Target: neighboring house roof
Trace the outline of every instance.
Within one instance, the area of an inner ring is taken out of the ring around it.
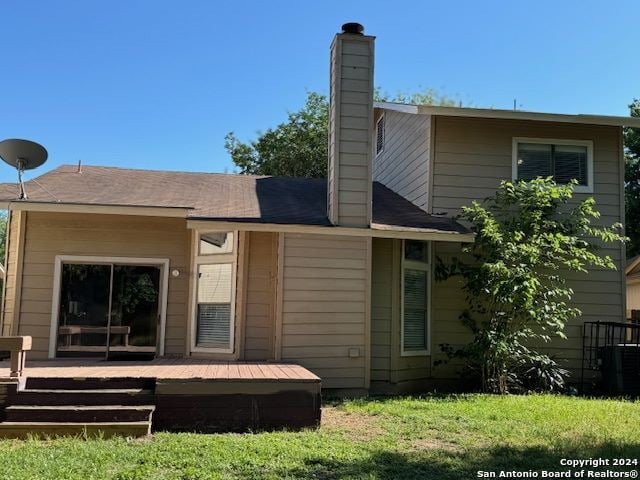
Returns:
[[[553,122],[576,123],[597,125],[626,126],[640,128],[640,117],[598,115],[584,114],[562,114],[514,110],[435,106],[427,105],[416,105],[387,102],[375,102],[373,107],[383,109],[396,111],[404,113],[434,115],[481,118],[547,121]]]
[[[640,255],[637,255],[627,260],[626,266],[625,269],[625,273],[628,277],[639,264],[640,264]]]
[[[41,203],[176,208],[189,209],[186,218],[237,222],[331,226],[326,211],[326,179],[198,173],[127,169],[114,167],[82,166],[81,173],[74,165],[63,165],[26,183],[28,202]],[[374,182],[372,228],[457,233],[470,233],[467,229],[450,218],[428,214],[415,205],[381,184]],[[12,184],[0,184],[0,202],[16,201],[16,186]]]

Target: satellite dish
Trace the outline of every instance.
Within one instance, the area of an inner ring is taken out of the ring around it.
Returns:
[[[8,139],[0,142],[0,158],[6,163],[17,169],[18,173],[19,192],[18,199],[28,199],[24,186],[23,177],[24,171],[34,169],[40,166],[47,160],[48,154],[45,148],[37,143],[28,140],[16,139]]]

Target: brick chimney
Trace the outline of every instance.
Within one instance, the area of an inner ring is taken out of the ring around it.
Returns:
[[[327,200],[329,220],[335,225],[350,227],[368,227],[371,222],[372,196],[372,153],[374,41],[375,37],[363,35],[364,27],[356,23],[347,23],[342,26],[342,32],[336,35],[331,45],[330,74],[329,143]]]

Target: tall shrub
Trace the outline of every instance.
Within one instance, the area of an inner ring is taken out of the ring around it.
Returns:
[[[438,261],[437,275],[440,279],[456,276],[461,277],[468,305],[461,315],[461,320],[472,330],[473,342],[457,350],[448,345],[441,346],[448,355],[464,358],[468,367],[479,374],[484,391],[503,393],[522,387],[543,390],[561,389],[567,373],[551,357],[536,350],[532,345],[550,341],[554,337],[566,338],[565,327],[568,321],[581,315],[581,311],[570,303],[574,291],[566,283],[567,271],[577,271],[588,275],[588,268],[616,269],[615,264],[609,256],[597,253],[602,244],[624,241],[620,223],[607,227],[595,226],[592,222],[600,217],[592,197],[576,203],[571,202],[574,184],[558,185],[551,178],[515,182],[503,181],[495,194],[481,203],[475,202],[462,210],[461,218],[469,223],[476,235],[474,243],[463,248],[466,258],[456,258],[449,264]]]

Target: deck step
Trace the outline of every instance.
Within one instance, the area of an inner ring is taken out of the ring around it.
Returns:
[[[75,390],[98,389],[134,389],[138,388],[151,390],[155,389],[155,378],[120,377],[94,378],[89,377],[85,378],[81,377],[74,378],[66,377],[27,377],[25,388],[30,389],[54,389]]]
[[[78,405],[92,406],[113,405],[150,405],[155,404],[155,396],[152,390],[138,388],[132,389],[87,389],[83,390],[69,389],[29,389],[25,388],[17,392],[10,401],[10,405],[31,405],[35,406],[44,405],[55,406]]]
[[[106,438],[111,437],[116,435],[121,436],[140,437],[149,435],[151,431],[151,421],[124,422],[106,422],[84,423],[54,422],[12,422],[8,421],[0,423],[0,438],[26,438],[30,436],[42,437],[71,436],[87,436],[92,437],[103,436]]]
[[[10,405],[5,410],[5,420],[13,422],[55,422],[78,423],[107,422],[129,422],[150,421],[152,414],[155,409],[155,405],[68,405]]]

